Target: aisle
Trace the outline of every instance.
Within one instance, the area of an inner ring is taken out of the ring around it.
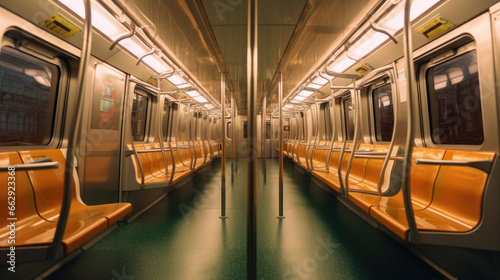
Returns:
[[[190,183],[171,193],[147,212],[131,223],[121,227],[54,273],[50,279],[246,279],[246,162],[241,158],[238,175],[234,185],[230,185],[230,162],[228,162],[227,212],[229,219],[219,220],[220,208],[220,161],[199,175]],[[310,178],[292,167],[285,160],[285,202],[284,206],[286,219],[282,220],[277,219],[278,195],[278,160],[268,160],[268,178],[268,184],[264,185],[260,177],[258,191],[258,279],[444,279],[430,267],[412,255],[388,236],[372,227],[340,203],[330,194],[311,183]]]

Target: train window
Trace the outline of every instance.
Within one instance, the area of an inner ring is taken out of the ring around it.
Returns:
[[[301,140],[305,140],[305,117],[303,112],[300,113],[300,117],[301,129],[300,127],[302,134],[301,132],[300,138]]]
[[[0,54],[0,102],[2,105],[0,109],[0,145],[8,146],[25,145],[45,145],[49,143],[52,137],[54,120],[58,80],[61,72],[57,66],[9,47],[2,47]]]
[[[266,139],[271,139],[271,122],[268,122],[267,120],[266,125]]]
[[[343,103],[344,119],[344,128],[347,141],[348,140],[353,140],[354,138],[354,108],[353,106],[351,97],[347,98],[346,98],[342,101]]]
[[[231,139],[232,139],[232,122],[230,121],[226,123],[226,138]]]
[[[392,96],[392,91],[391,84],[386,84],[382,86],[377,88],[372,91],[372,95],[374,116],[374,122],[376,141],[391,141],[393,132],[394,124],[394,116]]]
[[[427,69],[426,74],[427,87],[429,106],[431,129],[431,136],[434,143],[439,144],[447,144],[478,145],[483,143],[484,137],[478,73],[477,56],[474,50]]]
[[[321,104],[320,110],[321,110],[323,114],[324,132],[324,136],[323,134],[324,140],[331,140],[332,136],[332,127],[330,109],[330,105],[327,101],[326,103]]]
[[[247,127],[247,121],[244,121],[243,124],[243,130],[244,138],[246,139],[248,137],[247,132],[248,134]]]
[[[146,133],[147,110],[148,102],[148,98],[145,96],[137,92],[133,95],[132,114],[132,121],[131,125],[132,127],[133,141],[144,141]]]

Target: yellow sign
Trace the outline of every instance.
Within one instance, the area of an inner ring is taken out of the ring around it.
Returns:
[[[364,64],[362,64],[355,68],[355,72],[360,76],[362,76],[367,73],[374,69],[368,64],[366,63]]]
[[[455,25],[443,17],[439,15],[436,16],[436,17],[423,25],[416,30],[418,32],[424,36],[429,39],[432,39],[442,34],[448,30],[454,27]]]
[[[69,38],[82,30],[76,26],[72,23],[57,14],[55,14],[40,24],[45,27],[46,27],[55,33],[64,37]]]
[[[149,81],[148,82],[153,85],[157,85],[157,79],[151,78],[147,80]]]

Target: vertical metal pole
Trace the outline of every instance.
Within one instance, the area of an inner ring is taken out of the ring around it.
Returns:
[[[278,103],[279,111],[279,215],[276,217],[282,219],[286,217],[283,214],[283,114],[282,110],[283,108],[283,89],[282,72],[279,75]]]
[[[82,113],[84,93],[88,61],[91,53],[92,39],[91,1],[89,0],[84,1],[85,16],[82,48],[78,72],[78,80],[77,78],[78,91],[76,111],[74,113],[74,130],[69,132],[66,160],[64,170],[64,181],[63,198],[61,206],[59,218],[54,235],[52,246],[47,254],[51,260],[56,260],[63,252],[63,239],[67,224],[71,207],[72,187],[75,149],[76,149],[80,124],[82,117]]]
[[[235,111],[234,96],[232,96],[231,99],[231,120],[232,126],[231,124],[232,129],[231,134],[231,146],[232,150],[231,161],[231,183],[234,183],[235,168],[236,140],[234,136],[235,136],[236,125],[235,116]]]
[[[415,73],[413,57],[412,42],[412,34],[410,18],[410,12],[412,0],[406,0],[405,5],[404,27],[403,32],[404,50],[407,69],[406,69],[407,109],[407,131],[406,146],[403,164],[403,180],[402,184],[403,200],[406,212],[407,220],[409,228],[409,242],[418,242],[417,228],[411,199],[411,186],[410,182],[411,168],[412,154],[414,142],[413,137],[413,117],[412,96],[415,89],[414,83],[415,77],[414,73]]]
[[[224,73],[221,73],[221,114],[222,118],[221,125],[222,152],[221,159],[221,213],[220,218],[223,219],[227,218],[226,213],[226,160],[225,137],[226,134],[225,129],[225,77]]]
[[[238,143],[238,138],[239,136],[237,127],[239,127],[238,113],[238,109],[236,101],[235,100],[234,115],[233,135],[233,140],[235,144],[233,147],[233,151],[235,160],[235,167],[234,165],[235,171],[235,175],[239,174],[238,173],[238,155],[236,143]]]
[[[258,25],[257,6],[257,0],[248,0],[248,32],[247,65],[247,93],[248,110],[247,129],[248,141],[247,172],[247,279],[251,280],[256,279],[257,266],[257,233],[257,179],[257,135],[256,124],[257,114],[256,110],[257,104],[257,90],[258,58],[257,29]]]
[[[266,183],[266,139],[267,141],[266,134],[266,104],[266,96],[263,97],[262,110],[262,137],[262,163],[263,181],[265,185]]]

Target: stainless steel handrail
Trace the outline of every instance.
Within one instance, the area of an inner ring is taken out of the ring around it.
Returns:
[[[411,28],[410,15],[412,0],[405,0],[404,25],[403,31],[404,51],[405,61],[406,59],[407,89],[407,135],[403,166],[403,181],[402,185],[403,199],[409,230],[409,241],[414,242],[418,242],[417,237],[417,228],[411,198],[411,182],[410,178],[411,170],[411,162],[413,147],[413,114],[412,97],[413,99],[415,73],[412,48],[412,32]]]
[[[352,167],[352,163],[356,152],[356,148],[358,140],[358,136],[360,128],[360,124],[359,126],[360,121],[361,105],[360,106],[361,101],[361,97],[360,90],[356,90],[357,82],[353,80],[353,86],[355,89],[353,90],[353,94],[356,102],[354,107],[355,111],[355,120],[354,137],[352,145],[352,150],[346,170],[345,179],[345,196],[347,197],[349,190],[349,177],[350,171]],[[339,166],[339,170],[341,170],[342,169],[340,163]],[[343,179],[339,176],[339,180]]]
[[[380,196],[382,193],[382,181],[385,174],[385,170],[387,169],[388,163],[392,154],[396,137],[396,133],[398,130],[398,121],[394,121],[393,132],[385,160],[384,160],[377,185],[377,190]],[[392,64],[392,69],[388,70],[391,78],[396,88],[395,94],[395,98],[396,102],[394,102],[393,108],[394,120],[398,120],[399,111],[400,97],[399,93],[399,89],[396,72],[396,64],[394,61]]]
[[[74,130],[69,133],[64,175],[64,183],[63,198],[61,206],[60,213],[55,231],[51,249],[48,255],[50,259],[55,260],[62,254],[63,239],[69,215],[71,204],[74,161],[74,150],[76,147],[80,124],[82,117],[83,99],[88,62],[91,53],[92,33],[92,24],[91,5],[90,0],[85,0],[84,3],[85,14],[84,25],[83,38],[79,68],[78,67],[77,97],[76,110],[74,114]]]
[[[167,177],[168,173],[168,167],[166,158],[165,153],[163,127],[163,118],[162,116],[163,110],[158,110],[159,122],[159,138],[160,150],[163,160],[165,168],[165,174]],[[159,150],[157,149],[152,149],[153,150]],[[151,151],[151,148],[150,150],[148,151]]]
[[[176,166],[174,152],[172,146],[172,131],[171,129],[169,134],[168,132],[167,138],[168,148],[170,152],[171,159],[172,165],[172,169],[170,178],[169,182],[169,186],[173,185],[173,180],[174,178]],[[169,105],[170,109],[169,110],[169,119],[168,124],[170,127],[173,122],[174,113],[173,106],[173,102],[170,102]],[[182,163],[182,157],[180,156],[180,152],[178,148],[179,154],[179,158]],[[177,135],[176,138],[177,140]]]
[[[388,157],[383,156],[369,155],[355,155],[355,158],[370,159],[384,159],[384,160]],[[405,160],[404,159],[404,157],[390,156],[392,157],[389,157],[390,160],[401,161]]]
[[[29,171],[33,170],[54,169],[58,169],[60,165],[59,162],[41,162],[39,163],[33,163],[19,164],[15,164],[8,166],[4,166],[0,167],[0,172],[8,171],[12,171],[8,168],[14,168],[15,171]]]

